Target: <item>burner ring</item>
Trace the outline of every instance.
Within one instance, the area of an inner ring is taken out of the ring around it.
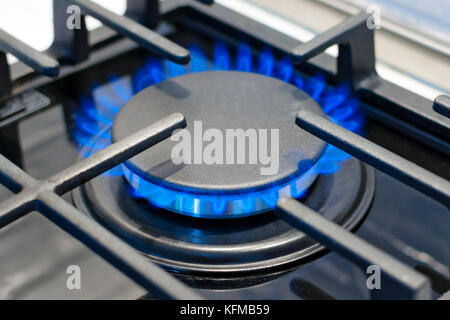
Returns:
[[[225,220],[198,219],[181,215],[168,215],[166,211],[149,205],[146,201],[135,199],[129,196],[125,190],[126,184],[123,177],[101,176],[74,190],[72,195],[75,205],[154,261],[171,270],[190,279],[218,279],[222,282],[226,279],[252,276],[267,279],[270,275],[282,273],[326,253],[327,249],[275,216],[272,211],[258,215],[239,219]],[[374,170],[353,158],[346,161],[336,174],[319,176],[304,201],[306,205],[348,230],[354,230],[362,223],[372,202],[375,186]],[[197,286],[203,286],[200,281]]]
[[[307,109],[325,116],[320,106],[303,91],[292,85],[278,79],[254,73],[231,71],[208,71],[179,76],[149,87],[134,97],[121,110],[115,120],[112,130],[113,141],[117,141],[173,112],[183,112],[186,116],[187,124],[186,135],[180,135],[180,140],[167,139],[127,161],[123,164],[124,176],[133,188],[135,196],[145,198],[155,205],[179,213],[196,217],[223,219],[253,215],[273,209],[280,195],[291,195],[297,198],[303,194],[318,176],[316,165],[326,147],[326,143],[296,126],[294,119],[298,110]],[[203,158],[207,149],[195,148],[207,145],[220,142],[221,163],[205,164]],[[188,162],[175,163],[173,153],[182,138],[188,140]],[[274,163],[275,170],[269,174],[263,174],[268,164],[262,164],[262,154],[270,157],[270,167]],[[219,134],[219,139],[204,141],[207,131]],[[241,130],[241,139],[229,134]],[[244,152],[243,163],[235,162]],[[230,152],[228,148],[230,141],[233,146]],[[244,149],[238,146],[243,141]],[[232,162],[228,163],[230,153]],[[252,156],[253,163],[249,163]]]

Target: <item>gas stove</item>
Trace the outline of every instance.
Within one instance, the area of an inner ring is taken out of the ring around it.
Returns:
[[[448,297],[450,249],[449,119],[450,99],[445,90],[431,88],[422,96],[377,73],[374,35],[378,30],[367,23],[374,17],[363,11],[304,42],[255,18],[248,11],[261,12],[277,21],[278,17],[242,0],[243,13],[235,10],[239,1],[129,0],[123,17],[89,0],[54,0],[54,42],[48,50],[39,52],[0,29],[0,153],[0,262],[0,297],[7,299],[306,299],[435,299]],[[105,25],[90,31],[86,26],[86,15],[98,19]],[[20,60],[9,65],[5,53],[11,53]],[[329,55],[331,46],[338,45],[339,51]]]

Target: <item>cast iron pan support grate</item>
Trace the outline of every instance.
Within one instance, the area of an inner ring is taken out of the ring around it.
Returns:
[[[34,49],[0,29],[0,100],[10,95],[13,89],[13,84],[11,79],[10,70],[6,57],[6,53],[12,54],[37,72],[49,77],[56,77],[59,73],[59,63],[49,56]],[[0,133],[0,141],[2,141],[2,145],[0,145],[0,153],[4,154],[10,159],[15,161],[21,166],[23,156],[19,141],[19,136],[17,124],[11,124],[5,128],[1,128]],[[0,120],[3,116],[0,112]]]
[[[90,48],[88,33],[85,22],[85,15],[92,16],[121,35],[135,41],[142,47],[163,58],[166,58],[176,63],[185,64],[190,61],[190,55],[188,51],[177,44],[160,35],[144,26],[155,27],[159,18],[159,3],[155,0],[148,0],[128,1],[129,6],[125,16],[121,16],[89,0],[53,0],[54,16],[54,32],[55,38],[51,50],[58,58],[61,58],[73,63],[78,63],[88,59]],[[80,11],[80,28],[69,29],[67,26],[67,12],[69,6],[76,6]],[[143,25],[133,20],[132,18],[142,21]]]
[[[277,202],[277,211],[283,219],[323,244],[341,254],[365,269],[372,264],[380,267],[384,286],[382,291],[373,290],[373,298],[430,299],[430,282],[426,277],[361,239],[324,218],[319,214],[293,199],[283,198]],[[296,122],[301,128],[376,168],[427,195],[446,206],[450,207],[450,183],[446,180],[383,148],[335,124],[324,118],[307,111],[300,111],[297,116]]]
[[[61,228],[82,242],[156,297],[176,299],[201,299],[201,297],[191,289],[148,260],[128,245],[60,197],[63,194],[99,175],[157,143],[169,137],[174,130],[185,127],[186,122],[184,116],[180,114],[172,114],[99,152],[79,162],[44,181],[35,180],[4,157],[0,155],[0,182],[17,194],[3,202],[0,207],[0,228],[5,226],[34,210],[38,211]]]
[[[361,12],[360,14],[350,17],[340,24],[319,35],[308,42],[298,46],[291,51],[292,59],[295,64],[302,63],[324,51],[329,47],[335,44],[339,44],[339,54],[337,60],[337,78],[339,82],[351,84],[354,89],[357,89],[362,81],[375,74],[375,59],[374,30],[368,28],[366,23],[371,15]]]
[[[384,288],[380,291],[374,290],[372,298],[431,299],[430,282],[426,277],[351,233],[338,226],[302,204],[290,198],[280,198],[277,204],[277,213],[288,222],[321,243],[332,249],[365,269],[370,265],[377,265],[381,270]],[[389,175],[427,195],[446,206],[450,207],[450,183],[446,180],[385,149],[356,134],[351,132],[324,118],[307,111],[301,111],[297,114],[296,121],[298,126],[321,139],[337,147]],[[357,59],[352,62],[351,58],[355,56],[364,56],[363,51],[356,50],[373,49],[373,32],[364,26],[368,16],[362,13],[345,21],[340,25],[293,50],[293,61],[300,63],[304,62],[336,43],[346,42],[349,48],[340,51],[338,61],[340,73],[351,72],[352,83],[372,74],[371,67],[374,61],[366,62]],[[365,37],[360,33],[364,30],[368,30],[368,38],[372,43],[355,45],[355,40]],[[369,53],[369,57],[375,58]],[[356,38],[351,37],[356,34]]]

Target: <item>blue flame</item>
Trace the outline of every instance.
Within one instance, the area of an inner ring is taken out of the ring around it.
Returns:
[[[238,48],[237,59],[236,65],[237,69],[237,70],[245,72],[250,72],[252,68],[252,54],[251,49],[249,45],[245,43],[241,43]]]
[[[203,194],[193,194],[185,192],[181,192],[160,186],[144,179],[130,170],[127,166],[122,165],[122,170],[125,177],[131,186],[130,193],[133,197],[149,200],[154,206],[164,208],[170,207],[174,211],[185,214],[198,217],[205,216],[203,212],[208,211],[208,216],[214,215],[219,217],[232,216],[246,216],[259,211],[265,211],[269,208],[275,208],[280,193],[297,198],[302,198],[306,193],[309,186],[314,180],[318,167],[314,167],[306,173],[290,182],[281,185],[268,187],[264,190],[258,191],[253,191],[242,194],[219,194],[215,195]],[[227,206],[232,206],[232,214],[226,214]]]
[[[91,96],[81,96],[80,107],[75,114],[75,127],[72,133],[81,153],[84,158],[111,145],[111,128],[115,117],[123,106],[136,94],[149,86],[162,82],[168,78],[175,77],[188,73],[212,70],[235,70],[247,72],[254,72],[275,77],[292,84],[305,91],[319,103],[330,120],[351,131],[358,132],[361,128],[364,118],[358,110],[358,100],[351,95],[350,87],[344,85],[335,87],[328,86],[323,75],[308,77],[296,72],[289,58],[277,60],[270,48],[264,48],[256,59],[250,46],[244,42],[237,46],[235,57],[224,43],[217,43],[214,47],[212,61],[207,59],[202,48],[197,45],[190,46],[191,62],[187,67],[157,58],[151,58],[136,73],[133,77],[123,77],[111,76],[108,84],[93,87]],[[198,194],[176,191],[150,182],[140,177],[122,164],[108,171],[105,175],[124,176],[130,187],[130,193],[133,197],[146,199],[155,206],[197,217],[222,218],[248,215],[274,207],[280,195],[289,195],[295,198],[303,198],[317,174],[334,174],[351,155],[329,144],[316,164],[306,164],[307,168],[301,176],[281,185],[272,185],[263,190],[234,195],[226,194]]]
[[[263,74],[267,76],[272,76],[273,71],[274,67],[275,61],[272,51],[268,48],[264,48],[261,53],[259,57],[259,67],[258,69],[260,74]]]
[[[214,48],[214,64],[216,69],[219,70],[230,70],[230,54],[226,46],[222,43],[218,43]]]

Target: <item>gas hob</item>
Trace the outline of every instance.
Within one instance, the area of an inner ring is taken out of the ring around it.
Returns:
[[[433,101],[386,80],[375,72],[374,30],[367,27],[368,14],[361,12],[304,43],[217,3],[205,1],[129,1],[124,19],[89,0],[55,1],[55,40],[49,50],[40,53],[0,30],[0,48],[17,56],[22,61],[8,66],[4,53],[0,51],[0,96],[1,176],[0,203],[1,273],[0,292],[3,298],[58,298],[295,299],[358,299],[381,298],[435,299],[445,295],[449,288],[450,215],[448,96],[440,95]],[[81,11],[80,28],[68,29],[66,8],[72,4]],[[68,287],[66,279],[74,265],[81,273],[81,289]],[[84,25],[85,14],[101,21],[106,25],[90,32]],[[370,275],[380,272],[381,289],[369,284]],[[340,47],[337,58],[322,52],[335,43]]]

